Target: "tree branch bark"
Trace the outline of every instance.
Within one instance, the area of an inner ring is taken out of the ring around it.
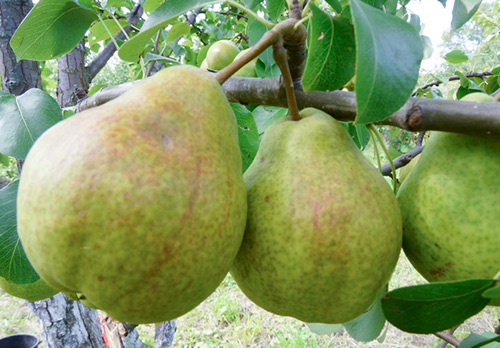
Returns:
[[[88,80],[88,84],[106,64],[116,51],[117,50],[115,46],[113,41],[111,40],[96,57],[87,67]],[[132,25],[137,24],[143,13],[143,9],[139,2],[133,8],[130,13],[126,21]],[[123,32],[120,32],[114,36],[114,40],[125,40],[125,36]],[[128,35],[132,30],[132,26],[126,26],[124,30]]]
[[[390,125],[414,132],[429,130],[443,131],[466,134],[500,136],[500,102],[479,103],[450,100],[419,98],[410,98],[404,106],[379,124]],[[226,81],[222,86],[229,101],[253,105],[265,105],[287,107],[285,90],[278,79],[237,77],[233,76]],[[354,93],[340,90],[327,92],[304,92],[296,89],[296,95],[299,108],[313,107],[321,110],[341,121],[353,121],[356,116],[356,98]],[[108,87],[96,93],[78,105],[81,110],[96,106],[117,97],[132,87],[136,83],[128,83],[121,85]]]
[[[25,16],[33,6],[31,0],[0,0],[0,70],[2,89],[5,91],[15,95],[20,95],[32,87],[41,88],[41,79],[39,66],[38,62],[25,60],[18,62],[14,53],[10,45],[10,41],[15,31]]]

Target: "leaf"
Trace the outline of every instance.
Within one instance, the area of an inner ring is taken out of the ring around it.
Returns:
[[[444,59],[453,64],[458,64],[463,62],[468,61],[469,58],[468,57],[463,51],[456,49],[447,53],[444,57]]]
[[[432,55],[434,51],[434,48],[431,40],[428,36],[422,35],[421,37],[423,48],[423,59],[429,59]]]
[[[251,10],[258,6],[260,4],[261,0],[244,0],[244,2],[247,8],[251,9]]]
[[[23,59],[38,60],[48,60],[57,58],[69,52],[81,41],[92,22],[97,19],[96,14],[92,11],[84,9],[71,0],[40,0],[28,14],[18,28],[11,39],[10,44],[16,55],[18,61]]]
[[[333,324],[313,323],[304,323],[309,327],[310,331],[318,335],[322,335],[335,333],[340,331],[343,327],[343,325],[341,324]]]
[[[147,52],[145,56],[145,64],[146,64],[153,61],[160,61],[165,63],[169,65],[173,65],[171,64],[177,65],[181,64],[181,63],[173,58]]]
[[[368,5],[359,0],[350,0],[352,16],[354,22],[357,52],[356,57],[356,88],[357,114],[355,122],[359,124],[371,123],[383,120],[404,105],[410,96],[417,81],[420,63],[423,56],[423,49],[419,35],[413,27],[398,17],[387,14]]]
[[[234,112],[238,123],[238,129],[239,145],[241,150],[243,163],[242,173],[244,173],[253,161],[259,147],[260,142],[257,127],[251,112],[243,105],[236,103],[231,103]]]
[[[101,22],[97,22],[91,26],[88,37],[89,44],[91,44],[104,40],[110,39],[110,34],[113,36],[117,34],[121,29],[121,27],[125,27],[129,25],[127,21],[122,19],[118,21],[120,25],[117,24],[115,20],[111,19],[106,19]]]
[[[497,75],[499,75],[500,73],[500,66],[498,66],[492,69],[492,74]]]
[[[167,44],[176,40],[180,37],[188,35],[190,32],[191,28],[189,24],[185,22],[181,22],[174,25],[172,27],[168,32],[168,34],[166,40],[165,39],[166,44]]]
[[[385,288],[380,293],[378,297],[371,306],[368,312],[361,315],[349,322],[343,324],[350,336],[354,338],[356,341],[367,342],[374,340],[379,336],[383,329],[386,321],[383,313],[380,299],[385,295]]]
[[[484,292],[483,292],[482,296],[485,298],[491,299],[496,298],[500,298],[500,284],[497,283],[494,287],[488,289]]]
[[[354,76],[356,54],[355,50],[354,31],[352,26],[346,18],[337,16],[333,17],[319,9],[314,3],[309,3],[310,7],[312,11],[313,15],[310,26],[310,35],[308,41],[308,55],[302,80],[302,85],[305,92],[318,91],[335,90],[342,86]]]
[[[451,27],[452,31],[456,30],[465,24],[475,13],[478,9],[480,5],[482,0],[455,0],[454,5],[452,12],[452,18]]]
[[[353,125],[351,122],[347,123],[342,122],[341,125],[342,124],[349,134],[359,149],[364,149],[368,143],[370,139],[370,135],[365,125]]]
[[[223,1],[190,0],[166,0],[163,4],[158,7],[146,20],[140,32],[122,45],[118,51],[118,55],[123,61],[134,62],[138,61],[139,57],[142,53],[146,45],[157,31],[166,27],[169,23],[169,21],[186,12],[195,8],[199,8],[211,4],[219,3]]]
[[[18,236],[17,230],[16,213],[16,200],[19,181],[14,181],[0,191],[0,276],[14,283],[22,284],[31,283],[37,280],[39,277],[27,258]]]
[[[385,316],[390,323],[401,330],[412,333],[427,334],[445,330],[459,324],[480,311],[489,303],[489,299],[485,299],[480,295],[495,284],[495,280],[489,279],[474,279],[463,281],[425,284],[421,285],[399,288],[389,292],[382,300],[382,306]]]
[[[334,12],[341,13],[342,11],[342,6],[339,1],[340,0],[326,0],[326,2],[336,11]]]
[[[474,333],[472,333],[467,337],[460,343],[459,348],[475,348],[482,347],[489,343],[496,342],[500,342],[500,336],[493,333],[488,332],[481,335]],[[500,344],[493,345],[496,347],[500,346]],[[490,347],[490,345],[487,346]]]
[[[268,28],[261,23],[253,19],[249,20],[248,31],[250,45],[253,46],[259,41],[268,29]],[[260,60],[264,63],[266,67],[271,67],[275,63],[273,58],[272,49],[273,48],[269,47],[265,50],[259,56]]]
[[[62,120],[62,113],[61,109],[55,100],[44,91],[37,89],[31,89],[17,97],[5,92],[0,92],[0,153],[8,155],[20,159],[24,159],[35,140],[46,130],[56,123]]]
[[[263,134],[268,127],[277,119],[288,115],[288,109],[280,107],[266,106],[259,106],[254,109],[252,113],[258,129],[259,135]]]
[[[268,0],[266,1],[268,13],[271,20],[276,21],[286,8],[286,1],[284,0]]]
[[[3,167],[8,167],[10,164],[10,160],[9,156],[7,156],[3,154],[0,153],[0,165],[5,166]]]

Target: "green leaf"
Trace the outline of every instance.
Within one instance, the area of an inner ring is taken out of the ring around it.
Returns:
[[[498,283],[493,287],[487,290],[481,295],[485,298],[491,299],[496,298],[500,298],[500,284]]]
[[[251,112],[243,105],[236,103],[231,103],[234,112],[238,123],[238,129],[239,145],[241,150],[243,163],[242,173],[244,173],[253,160],[259,147],[260,142],[257,127]]]
[[[310,7],[312,11],[313,15],[310,26],[310,35],[308,41],[308,58],[306,62],[304,73],[301,81],[304,91],[318,91],[335,90],[347,83],[354,75],[356,54],[355,49],[354,32],[353,27],[346,18],[337,16],[333,17],[320,9],[313,3],[309,3]]]
[[[62,120],[62,113],[61,109],[55,100],[44,91],[37,89],[31,89],[17,97],[5,92],[0,92],[0,135],[0,152],[7,155],[20,159],[24,159],[35,140],[46,130],[56,123]]]
[[[453,64],[458,64],[463,62],[468,61],[469,58],[468,57],[463,51],[456,49],[447,53],[444,57],[444,59]]]
[[[160,61],[170,65],[172,64],[177,65],[181,64],[181,63],[173,58],[147,52],[145,56],[145,64],[146,64],[152,61]]]
[[[379,336],[383,329],[386,321],[382,310],[381,299],[385,294],[385,290],[382,290],[378,298],[374,302],[370,308],[369,311],[363,314],[351,321],[343,324],[350,336],[354,338],[356,341],[367,342],[374,340]]]
[[[268,29],[265,25],[253,19],[249,20],[248,31],[250,45],[253,46],[259,41]],[[269,47],[265,50],[259,56],[260,60],[264,63],[266,67],[270,67],[275,63],[273,57],[272,49],[273,48]]]
[[[339,1],[340,0],[326,0],[326,2],[336,11],[334,12],[341,13],[342,11],[342,6]]]
[[[255,9],[261,2],[261,0],[244,0],[244,2],[247,8],[251,9]]]
[[[425,284],[401,288],[390,291],[382,300],[382,306],[385,316],[390,323],[401,330],[412,333],[427,334],[445,330],[459,324],[480,311],[491,301],[480,296],[484,291],[495,284],[495,280],[489,279],[474,279],[463,281]]]
[[[168,32],[167,38],[165,42],[167,44],[176,40],[180,37],[188,35],[190,32],[191,28],[189,24],[185,22],[181,22],[174,25],[172,27]]]
[[[12,282],[20,284],[30,283],[36,281],[39,277],[27,258],[18,236],[17,230],[16,213],[16,200],[19,181],[14,181],[7,186],[0,190],[0,276]]]
[[[118,55],[122,60],[130,62],[137,62],[147,44],[157,31],[164,28],[168,25],[170,20],[174,19],[178,16],[192,9],[202,7],[211,4],[219,3],[223,1],[190,0],[166,0],[163,4],[158,7],[148,18],[145,22],[140,32],[122,45],[118,51]]]
[[[280,107],[266,106],[259,106],[254,109],[252,113],[256,123],[258,129],[259,135],[263,134],[268,127],[277,119],[288,115],[288,109]]]
[[[352,16],[355,28],[356,46],[357,50],[356,57],[356,91],[357,110],[356,123],[363,124],[381,121],[403,106],[410,96],[417,81],[420,63],[423,56],[423,47],[419,36],[414,27],[399,18],[372,7],[359,0],[350,0]]]
[[[143,7],[145,12],[150,13],[154,11],[161,5],[166,1],[164,0],[146,0]]]
[[[286,8],[286,1],[284,0],[268,0],[266,1],[268,13],[271,20],[276,21]]]
[[[100,21],[93,24],[90,29],[88,37],[89,43],[91,45],[97,42],[110,39],[110,34],[113,36],[120,32],[121,27],[125,27],[129,25],[127,21],[122,19],[118,21],[120,25],[117,24],[115,20],[111,19],[107,19],[100,22]]]
[[[370,139],[370,135],[365,125],[355,125],[350,122],[348,123],[342,122],[342,124],[349,134],[359,149],[364,149],[368,143]]]
[[[9,156],[5,155],[1,153],[0,154],[0,165],[5,166],[3,167],[8,167],[10,164],[10,160]]]
[[[452,30],[456,30],[465,24],[476,12],[481,4],[482,0],[455,0],[454,5],[452,12],[452,19],[451,26]]]
[[[500,66],[498,66],[492,69],[492,74],[497,75],[499,75],[500,73]]]
[[[322,335],[335,333],[340,331],[343,327],[343,325],[341,324],[333,324],[313,323],[304,323],[309,327],[310,331],[318,335]]]
[[[97,17],[93,11],[86,10],[71,0],[40,0],[28,14],[22,22],[14,34],[10,42],[11,46],[15,53],[18,61],[23,59],[38,60],[48,60],[57,58],[71,51],[84,36],[90,25]]]
[[[481,335],[474,333],[472,333],[467,337],[460,343],[459,348],[477,348],[485,346],[491,348],[496,347],[500,347],[500,344],[489,345],[489,343],[496,342],[500,342],[500,336],[493,333],[488,332]]]

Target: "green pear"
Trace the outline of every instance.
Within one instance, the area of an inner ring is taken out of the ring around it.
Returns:
[[[241,289],[254,303],[275,314],[294,317],[306,322],[333,323],[347,322],[365,312],[389,280],[400,254],[402,239],[401,217],[396,197],[381,175],[358,149],[342,125],[324,112],[309,108],[300,112],[301,120],[292,122],[288,117],[276,120],[266,131],[255,159],[244,175],[248,198],[248,218],[243,242],[232,269],[231,273]]]
[[[406,165],[404,167],[400,168],[399,175],[399,182],[402,183],[406,178],[411,171],[415,166],[419,160],[420,156],[420,154],[418,154]]]
[[[257,77],[256,66],[258,59],[258,57],[255,58],[245,65],[234,74],[235,76],[248,77]],[[250,48],[248,48],[238,53],[234,60],[236,60],[242,56],[250,50]]]
[[[235,117],[221,87],[212,75],[193,66],[175,66],[163,70],[142,82],[121,96],[101,106],[84,111],[57,124],[40,137],[28,154],[21,176],[18,197],[18,230],[27,256],[39,274],[51,287],[67,293],[77,293],[79,298],[106,312],[116,320],[133,323],[153,323],[177,318],[195,307],[213,292],[229,271],[242,240],[246,218],[246,192],[241,172],[242,165]]]
[[[205,70],[205,71],[208,70],[208,65],[206,57],[202,62],[200,66],[200,69]]]
[[[239,52],[238,47],[232,41],[228,40],[221,40],[216,42],[208,49],[206,57],[207,61],[208,68],[212,70],[220,70],[224,68],[230,64],[234,59]]]
[[[433,132],[418,162],[401,186],[397,196],[402,210],[404,233],[403,247],[406,254],[415,268],[429,281],[452,281],[473,278],[493,278],[500,269],[500,138],[437,132]]]
[[[7,293],[13,296],[27,300],[32,302],[42,300],[53,296],[59,292],[51,287],[41,278],[34,282],[25,284],[18,284],[11,282],[4,278],[0,276],[0,287]]]
[[[485,93],[479,92],[475,92],[468,94],[461,98],[460,100],[463,101],[482,102],[493,102],[495,101],[493,97],[492,96]]]

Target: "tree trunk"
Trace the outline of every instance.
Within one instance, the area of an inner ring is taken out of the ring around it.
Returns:
[[[45,300],[34,302],[27,302],[29,306],[36,315],[43,326],[43,340],[46,346],[52,348],[72,347],[85,348],[105,347],[104,341],[102,337],[102,331],[97,316],[97,312],[88,308],[79,302],[69,300],[64,294],[60,293],[50,298]]]
[[[10,40],[14,33],[26,14],[29,12],[33,5],[31,0],[0,0],[0,71],[2,86],[3,90],[15,95],[20,95],[32,87],[41,88],[41,82],[40,71],[38,62],[25,60],[18,62],[15,55],[10,46]]]
[[[87,91],[88,89],[89,82],[86,75],[85,60],[85,42],[83,39],[72,51],[58,59],[57,101],[61,107],[66,107],[74,105],[79,101],[78,94],[82,91]]]
[[[155,344],[154,348],[168,348],[172,347],[173,342],[176,329],[176,324],[175,319],[171,321],[165,322],[155,328]]]

